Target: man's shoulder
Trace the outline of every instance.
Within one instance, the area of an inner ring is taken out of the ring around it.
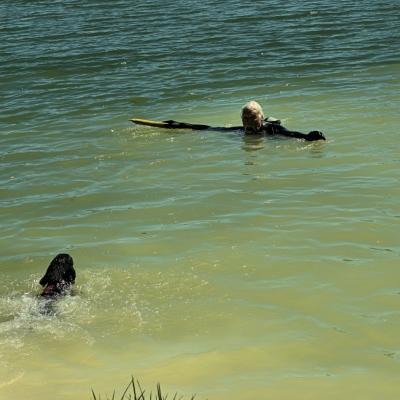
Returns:
[[[268,117],[264,119],[264,122],[267,123],[279,124],[279,125],[281,124],[281,120],[278,119],[274,117]]]

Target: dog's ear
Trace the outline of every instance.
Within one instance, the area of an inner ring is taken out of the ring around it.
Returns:
[[[53,259],[49,265],[44,276],[43,276],[39,282],[40,285],[42,286],[46,286],[50,281],[52,275],[52,271],[54,268],[54,263],[55,259]]]
[[[39,283],[41,286],[45,286],[48,282],[47,276],[47,272],[41,279],[39,282]]]
[[[73,283],[75,282],[76,274],[75,270],[73,266],[73,261],[72,257],[68,256],[68,259],[66,259],[66,266],[65,270],[64,279],[67,283]]]

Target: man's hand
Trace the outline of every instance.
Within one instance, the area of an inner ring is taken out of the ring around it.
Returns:
[[[308,133],[305,138],[308,141],[325,140],[327,140],[326,139],[322,132],[318,131],[312,131]]]

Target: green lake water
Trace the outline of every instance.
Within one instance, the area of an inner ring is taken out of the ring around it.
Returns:
[[[91,399],[91,389],[104,394],[120,393],[132,374],[149,390],[160,381],[165,391],[209,400],[302,399],[398,399],[400,366],[400,179],[399,114],[400,94],[400,10],[398,1],[285,2],[193,1],[21,1],[5,1],[0,4],[0,393],[0,400]],[[216,125],[240,125],[240,108],[251,98],[261,102],[266,114],[282,119],[286,127],[305,132],[316,129],[325,132],[327,142],[309,142],[280,138],[254,138],[235,133],[172,131],[132,125],[128,118],[172,119]],[[77,273],[75,294],[57,302],[54,316],[41,313],[39,281],[52,258],[62,251],[73,256]]]

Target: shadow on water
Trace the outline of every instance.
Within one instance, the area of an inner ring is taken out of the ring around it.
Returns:
[[[261,135],[247,135],[243,134],[242,137],[243,141],[243,145],[242,146],[243,150],[250,152],[259,150],[264,148],[265,146],[265,140],[266,140],[265,136]]]
[[[44,316],[57,316],[59,310],[57,306],[59,301],[64,298],[68,299],[68,297],[75,296],[75,291],[69,290],[68,293],[51,297],[44,297],[40,295],[36,296],[38,307],[37,306],[38,313]]]
[[[252,152],[260,150],[266,147],[269,145],[275,147],[281,147],[281,145],[288,146],[292,146],[294,143],[301,146],[300,148],[301,150],[305,149],[309,150],[311,155],[316,158],[320,158],[324,155],[326,147],[326,142],[320,141],[309,142],[299,139],[288,138],[281,136],[276,136],[254,135],[256,134],[249,135],[241,134],[243,140],[242,149],[248,152]]]

